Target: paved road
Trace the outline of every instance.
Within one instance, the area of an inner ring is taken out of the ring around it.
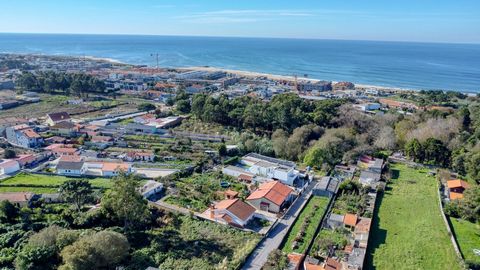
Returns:
[[[272,228],[266,237],[258,244],[256,248],[252,253],[247,259],[242,269],[245,270],[255,270],[260,269],[267,261],[268,256],[272,250],[277,249],[281,244],[283,239],[286,235],[290,227],[294,222],[297,217],[303,208],[311,194],[311,189],[315,186],[316,182],[312,181],[302,194],[294,203],[287,212],[283,218],[279,220],[276,225]]]

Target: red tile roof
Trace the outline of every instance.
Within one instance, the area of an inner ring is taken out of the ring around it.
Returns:
[[[458,179],[454,179],[456,180],[448,180],[447,183],[448,188],[460,188],[468,189],[470,187],[468,183],[465,181]]]
[[[26,202],[30,200],[34,194],[30,192],[9,192],[5,193],[0,193],[0,201],[4,201],[5,200],[9,201],[13,203],[24,202]]]
[[[126,163],[120,163],[104,162],[102,168],[103,171],[115,171],[119,170],[128,171],[128,170],[130,167],[130,165]]]
[[[270,181],[272,182],[267,182],[260,185],[258,189],[251,194],[246,200],[254,200],[264,198],[274,203],[279,206],[285,201],[292,192],[291,188],[277,181]]]
[[[355,227],[357,223],[357,215],[348,213],[344,216],[344,224],[352,227]]]
[[[453,192],[449,192],[449,196],[450,200],[455,200],[464,198],[464,197],[463,193]]]
[[[219,202],[215,205],[215,209],[223,209],[227,210],[234,215],[239,218],[243,220],[247,220],[255,211],[255,208],[249,205],[237,198],[238,199],[234,199],[224,200]]]

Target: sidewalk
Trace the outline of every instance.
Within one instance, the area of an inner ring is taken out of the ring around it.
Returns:
[[[279,248],[279,247],[290,228],[312,194],[312,190],[316,183],[316,181],[312,181],[301,195],[288,210],[284,217],[278,221],[276,225],[272,228],[268,234],[257,246],[247,259],[242,268],[244,270],[255,270],[260,269],[267,261],[268,255],[275,249]]]

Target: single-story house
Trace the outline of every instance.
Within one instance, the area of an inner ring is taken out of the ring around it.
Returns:
[[[147,199],[148,198],[153,195],[157,194],[163,190],[163,184],[156,181],[150,180],[148,180],[139,190],[143,197]]]
[[[73,137],[77,135],[80,130],[80,126],[69,121],[62,121],[50,126],[50,132],[56,135],[69,137]]]
[[[20,165],[18,161],[11,159],[7,159],[1,160],[0,158],[0,175],[11,174],[18,172],[20,169]]]
[[[259,188],[247,197],[246,201],[257,209],[270,212],[279,213],[284,205],[292,200],[293,196],[293,189],[282,183],[278,181],[273,181],[269,182],[266,182],[260,185]]]
[[[31,154],[25,154],[23,155],[18,155],[15,159],[19,164],[22,167],[29,165],[33,163],[37,160],[37,157],[35,155]]]
[[[348,213],[344,215],[343,224],[344,222],[345,227],[352,229],[354,229],[357,224],[358,218],[359,217],[355,214]]]
[[[128,174],[132,172],[131,164],[125,163],[124,163],[104,162],[102,165],[101,172],[102,172],[102,176],[111,177],[116,176],[118,175],[120,171],[122,171]]]
[[[327,226],[332,229],[335,229],[343,226],[344,222],[344,215],[342,215],[331,213],[328,219],[327,220]]]
[[[133,151],[127,152],[125,156],[125,160],[132,162],[133,161],[142,161],[153,162],[155,158],[155,155],[153,151],[149,150],[140,150],[138,151]]]
[[[463,194],[466,189],[470,188],[470,186],[466,181],[458,179],[453,179],[455,180],[449,180],[448,179],[447,184],[449,195],[450,200],[454,200],[463,198],[464,196]]]
[[[376,187],[376,185],[381,178],[381,174],[378,172],[366,171],[362,171],[360,175],[359,181],[362,185]]]
[[[47,125],[52,126],[53,126],[58,123],[65,121],[69,121],[71,119],[69,114],[66,112],[56,112],[58,113],[53,113],[47,114],[46,119],[46,121]]]
[[[6,192],[4,193],[0,193],[0,201],[8,201],[15,205],[19,207],[28,206],[29,206],[32,201],[37,197],[39,197],[35,194],[30,192]]]
[[[71,147],[65,147],[61,146],[63,147],[57,147],[51,150],[52,154],[56,156],[56,157],[65,156],[78,156],[79,152],[78,149]]]
[[[57,164],[56,168],[57,174],[61,175],[70,176],[79,176],[84,175],[87,169],[87,168],[84,163],[80,158],[81,157],[76,157],[64,156],[66,157],[61,157]]]
[[[108,147],[109,146],[113,145],[114,140],[112,137],[108,136],[92,136],[90,142],[88,142],[88,145],[92,145],[98,148],[99,148],[103,149]]]
[[[229,199],[221,201],[211,206],[209,210],[207,210],[209,218],[218,222],[238,227],[244,227],[253,217],[255,212],[255,208],[237,198],[238,199]]]

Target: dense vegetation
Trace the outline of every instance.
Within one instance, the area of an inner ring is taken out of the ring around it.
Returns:
[[[155,208],[148,207],[146,202],[137,191],[139,181],[131,176],[121,175],[114,180],[115,184],[101,199],[101,206],[97,208],[86,207],[94,201],[93,191],[88,181],[80,180],[65,182],[59,187],[67,202],[58,204],[46,204],[40,201],[29,207],[19,207],[6,201],[0,202],[0,269],[35,269],[114,269],[120,265],[128,269],[144,269],[150,266],[159,266],[163,269],[236,269],[260,239],[256,234],[244,232],[218,224],[197,220],[187,216],[182,217],[162,212]]]
[[[106,89],[105,83],[101,80],[91,75],[83,73],[69,73],[49,71],[37,72],[33,73],[29,72],[23,72],[17,79],[17,84],[22,90],[46,93],[58,93],[68,95],[72,95],[81,97],[86,96],[90,93],[104,93]]]

